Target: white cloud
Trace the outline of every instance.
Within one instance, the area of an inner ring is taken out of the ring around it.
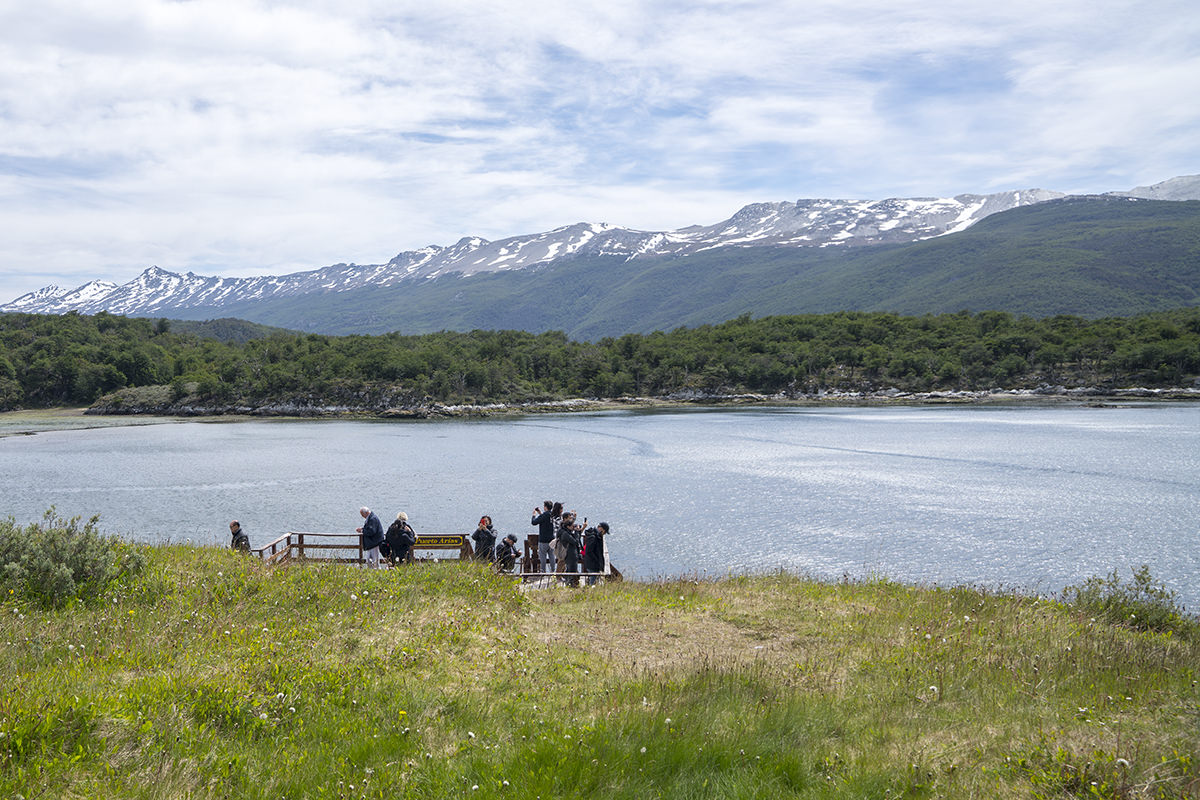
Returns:
[[[72,286],[93,278],[127,280],[150,264],[217,274],[282,272],[340,261],[379,262],[402,250],[478,234],[492,239],[588,219],[649,230],[713,223],[748,202],[823,196],[876,197],[1036,187],[1102,192],[1198,171],[1200,110],[1190,100],[1200,88],[1200,9],[1188,2],[1012,2],[988,8],[962,3],[823,2],[774,3],[764,0],[557,2],[266,2],[262,0],[73,0],[12,5],[0,14],[0,301],[53,281]]]

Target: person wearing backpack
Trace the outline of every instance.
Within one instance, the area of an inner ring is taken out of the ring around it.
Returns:
[[[231,535],[231,547],[232,549],[248,553],[250,550],[250,541],[248,536],[241,527],[239,521],[234,520],[229,523]]]
[[[401,564],[408,559],[411,548],[415,545],[416,539],[415,532],[407,521],[407,514],[401,510],[386,532],[384,542],[390,552],[386,555],[393,566]]]
[[[571,512],[563,516],[563,523],[559,530],[558,540],[563,552],[563,557],[560,563],[560,571],[574,574],[578,571],[581,543],[580,533],[583,528],[575,524],[575,513]],[[570,586],[578,586],[578,576],[563,579]],[[586,517],[584,522],[586,526]]]

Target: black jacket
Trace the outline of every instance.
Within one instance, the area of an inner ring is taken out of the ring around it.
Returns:
[[[604,535],[598,528],[589,528],[585,533],[584,541],[585,545],[585,552],[583,562],[583,572],[601,572],[604,568],[603,543]]]
[[[231,548],[237,550],[249,552],[250,548],[250,541],[243,529],[239,526],[236,532],[232,532],[231,543]]]
[[[579,558],[581,544],[580,533],[572,527],[564,526],[559,529],[559,540],[562,544],[569,559],[574,555],[575,560]]]
[[[415,533],[406,521],[396,520],[390,525],[385,535],[385,539],[391,551],[390,558],[395,561],[400,561],[406,559],[410,548],[415,544]]]
[[[480,560],[491,561],[495,556],[494,550],[497,536],[493,528],[480,527],[472,534],[471,538],[475,544],[473,549],[475,557]]]
[[[520,555],[515,546],[506,539],[499,541],[495,548],[495,561],[502,572],[506,572],[511,571]]]
[[[539,527],[539,531],[538,538],[540,543],[548,543],[552,541],[554,537],[554,520],[550,510],[545,510],[540,514],[534,515],[531,521],[531,525],[535,525]]]

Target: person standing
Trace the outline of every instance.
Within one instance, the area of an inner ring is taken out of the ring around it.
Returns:
[[[563,523],[559,530],[559,542],[562,549],[562,559],[560,570],[572,574],[577,572],[580,553],[581,542],[580,535],[581,527],[576,525],[574,511],[563,516]],[[563,580],[570,586],[578,586],[578,577],[573,575]]]
[[[401,511],[390,525],[385,535],[385,539],[390,549],[389,561],[394,567],[406,561],[410,551],[416,542],[415,532],[407,521],[407,514]]]
[[[555,536],[555,521],[552,513],[553,501],[545,500],[540,514],[539,509],[535,508],[530,524],[538,527],[538,555],[539,565],[542,572],[554,572],[556,567],[555,554],[553,543]]]
[[[589,528],[585,533],[584,540],[585,548],[583,560],[583,573],[594,573],[586,575],[586,585],[594,585],[599,579],[599,575],[595,574],[604,571],[604,538],[609,532],[609,524],[601,521],[595,528]]]
[[[356,529],[358,533],[362,534],[361,543],[367,567],[376,570],[379,566],[380,553],[379,548],[380,544],[384,539],[384,531],[378,516],[366,506],[359,509],[360,516],[364,518],[365,522],[363,526]]]
[[[485,515],[480,518],[476,531],[471,536],[474,543],[474,555],[477,560],[486,561],[492,561],[495,555],[495,547],[497,535],[492,526],[491,516]]]
[[[561,569],[564,556],[562,543],[559,537],[561,530],[567,519],[567,514],[564,510],[561,502],[556,502],[552,509],[552,516],[554,520],[554,525],[555,537],[553,542],[554,546],[554,555],[557,562],[557,569]]]
[[[229,523],[231,535],[231,548],[243,552],[249,552],[250,548],[250,541],[248,536],[242,529],[238,520],[234,520]]]

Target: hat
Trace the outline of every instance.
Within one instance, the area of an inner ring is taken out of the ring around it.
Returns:
[[[397,515],[396,520],[407,521],[408,518],[406,512],[401,511]]]

